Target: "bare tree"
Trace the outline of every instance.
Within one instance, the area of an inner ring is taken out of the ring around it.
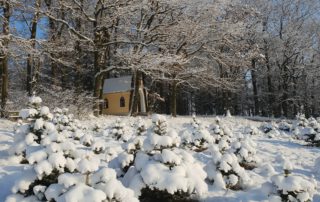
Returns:
[[[1,44],[0,42],[1,48],[1,52],[0,56],[1,62],[1,83],[2,81],[1,90],[1,117],[4,117],[5,115],[6,106],[7,102],[8,94],[8,81],[9,77],[8,72],[8,49],[10,38],[10,27],[9,22],[10,24],[11,8],[11,2],[9,0],[5,1],[2,1],[0,4],[2,8],[3,12],[2,25],[2,31]]]

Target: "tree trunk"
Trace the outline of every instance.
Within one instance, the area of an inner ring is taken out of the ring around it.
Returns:
[[[8,94],[8,53],[5,52],[2,59],[2,74],[1,79],[2,77],[1,98],[1,117],[4,117],[5,115],[6,105]],[[4,15],[3,24],[3,35],[6,36],[7,36],[3,41],[3,45],[6,49],[8,48],[9,40],[7,37],[9,37],[10,31],[9,20],[10,22],[10,6],[9,2],[5,2],[3,6],[3,17]],[[3,50],[6,51],[8,50]]]
[[[288,84],[287,86],[286,81],[284,81],[283,84],[283,90],[282,101],[282,105],[283,115],[286,117],[288,117]]]
[[[175,80],[172,85],[171,94],[171,113],[173,117],[176,117],[177,115],[177,83]]]
[[[98,25],[97,21],[98,19],[98,15],[96,12],[95,17],[95,21],[93,22],[94,36],[94,70],[95,74],[98,74],[100,71],[99,58],[98,41],[99,41],[98,36]],[[101,85],[101,80],[100,76],[96,76],[94,79],[94,88],[93,97],[95,98],[94,109],[94,114],[95,116],[99,116],[100,114],[100,102],[99,97],[100,99]]]
[[[29,55],[28,53],[27,66],[27,91],[29,96],[31,96],[33,92],[34,83],[35,75],[32,74],[32,72],[35,72],[35,61],[34,55],[30,53]],[[35,3],[35,9],[36,9],[32,20],[31,29],[30,42],[31,40],[31,48],[34,49],[35,49],[35,42],[37,31],[37,27],[39,15],[39,11],[41,4],[41,0],[37,0]]]
[[[134,91],[133,102],[132,106],[131,115],[136,115],[138,112],[139,107],[138,106],[140,102],[141,101],[139,100],[144,98],[140,98],[139,94],[140,82],[141,78],[142,80],[141,76],[142,76],[140,71],[138,70],[137,70],[133,73],[135,74],[134,77],[135,81],[133,82],[135,83],[134,87]]]
[[[267,83],[268,95],[269,111],[269,115],[274,116],[274,110],[275,112],[274,103],[275,100],[274,100],[272,80],[271,68],[269,56],[267,45],[267,42],[265,42],[265,59],[267,70]]]
[[[96,100],[94,104],[94,114],[95,116],[99,116],[100,114],[100,107],[101,103],[100,105],[101,91],[102,81],[100,80],[102,80],[100,75],[98,76],[95,77],[94,85],[95,83],[94,88],[94,98],[96,98]]]
[[[251,73],[252,79],[253,90],[254,102],[255,111],[255,115],[258,115],[259,113],[259,107],[258,92],[257,88],[256,71],[256,62],[254,58],[252,61],[252,69]]]
[[[81,80],[82,62],[81,60],[82,54],[81,42],[78,38],[75,42],[75,55],[74,55],[76,59],[75,64],[76,71],[75,82],[75,89],[77,94],[80,94],[82,90],[83,89],[81,84],[82,84]],[[82,21],[80,17],[77,17],[75,20],[75,27],[77,31],[81,32],[82,30]],[[83,4],[83,0],[80,0],[79,2],[82,8]]]

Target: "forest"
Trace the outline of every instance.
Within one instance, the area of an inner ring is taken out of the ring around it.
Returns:
[[[174,115],[189,115],[193,113],[208,115],[220,115],[229,110],[233,115],[280,117],[292,118],[300,112],[308,117],[320,115],[320,107],[319,102],[320,90],[320,2],[316,0],[0,0],[0,31],[1,116],[6,117],[10,111],[16,111],[26,105],[25,101],[27,97],[35,94],[43,99],[44,104],[54,107],[68,107],[78,118],[88,113],[99,115],[103,106],[102,89],[104,79],[128,75],[132,75],[135,82],[133,88],[135,92],[132,101],[132,115],[138,106],[137,95],[138,79],[143,79],[149,91],[148,111]]]

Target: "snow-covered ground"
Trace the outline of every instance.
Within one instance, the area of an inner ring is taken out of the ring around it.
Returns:
[[[275,135],[265,134],[259,130],[256,134],[250,136],[255,145],[257,163],[254,169],[245,171],[250,179],[250,183],[240,190],[224,189],[206,181],[208,186],[208,191],[200,196],[202,201],[225,201],[229,202],[248,201],[274,201],[269,192],[268,183],[272,182],[273,177],[278,174],[282,174],[284,162],[290,162],[293,168],[292,173],[296,175],[305,177],[306,179],[315,180],[317,188],[313,197],[313,201],[320,201],[320,178],[315,167],[316,160],[320,155],[320,149],[316,147],[306,146],[306,142],[293,137],[292,133],[278,132]],[[28,164],[20,164],[20,158],[9,154],[8,150],[13,146],[14,127],[16,123],[5,120],[0,120],[0,201],[5,201],[7,196],[11,194],[12,188],[17,180],[29,172],[32,166]],[[112,167],[112,159],[116,157],[122,151],[121,146],[129,137],[122,137],[117,140],[109,137],[111,134],[117,137],[114,129],[114,125],[117,119],[124,126],[128,128],[134,128],[134,124],[138,121],[138,118],[128,117],[105,116],[98,118],[92,117],[79,123],[87,129],[96,128],[96,132],[93,133],[93,137],[82,138],[81,141],[87,141],[89,144],[96,143],[97,147],[102,147],[104,151],[109,149],[108,157],[103,156],[104,160],[107,159],[105,164],[100,164],[103,166],[108,166]],[[260,127],[262,122],[250,120],[243,117],[220,117],[220,124],[228,128],[233,135],[240,136],[244,134],[249,126],[256,129]],[[166,116],[168,129],[176,131],[179,136],[183,136],[185,130],[191,130],[190,125],[192,121],[192,117],[182,117],[174,118]],[[208,149],[200,152],[190,152],[203,168],[212,160],[212,156]],[[215,123],[217,117],[197,117],[197,121],[209,130],[211,125]],[[151,127],[152,121],[150,117],[141,117],[147,127]],[[126,180],[121,179],[123,183],[126,184]],[[197,172],[193,175],[197,176]]]

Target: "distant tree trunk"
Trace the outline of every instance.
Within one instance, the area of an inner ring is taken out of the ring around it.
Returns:
[[[268,111],[269,115],[273,116],[275,111],[274,104],[274,99],[272,82],[271,73],[271,69],[269,53],[268,42],[265,38],[264,40],[264,48],[265,58],[265,62],[267,69],[267,79],[268,97],[269,109]],[[266,17],[263,22],[263,32],[265,33],[267,32],[268,18],[269,17]]]
[[[174,117],[178,116],[177,115],[177,88],[178,86],[176,81],[175,80],[172,84],[171,89],[172,87],[171,92],[171,115]]]
[[[98,17],[98,13],[95,13],[95,21],[93,22],[94,36],[94,70],[95,74],[98,74],[100,71],[99,57],[98,40],[99,42],[98,35],[98,22],[97,24]],[[100,76],[96,76],[94,79],[94,88],[93,97],[95,98],[94,109],[94,114],[95,116],[99,116],[100,112],[100,101],[99,101],[101,89],[101,85],[102,85]]]
[[[101,80],[101,76],[96,76],[94,80],[94,93],[93,95],[95,99],[96,97],[94,107],[94,115],[97,116],[100,114],[100,97],[101,97],[100,95],[102,83]],[[97,73],[100,72],[96,70],[95,72]],[[97,61],[93,62],[96,63],[96,62]]]
[[[29,96],[31,96],[33,92],[34,82],[35,82],[34,79],[35,78],[32,72],[34,72],[36,68],[35,67],[35,59],[33,54],[31,53],[28,54],[27,65],[27,91]],[[33,17],[31,27],[31,36],[30,34],[31,48],[34,49],[35,49],[35,42],[37,31],[37,27],[39,15],[39,11],[41,4],[41,0],[36,0],[35,4],[35,8],[36,10]]]
[[[56,33],[55,26],[55,21],[51,18],[48,19],[49,28],[49,32],[48,30],[49,37],[48,41],[52,43],[55,41],[56,36],[55,31]],[[52,76],[52,84],[53,86],[57,85],[57,66],[56,62],[52,59],[50,59],[51,72]],[[45,4],[46,4],[48,10],[50,11],[51,9],[52,4],[52,0],[45,0]],[[55,56],[54,54],[49,52],[51,58],[54,58]]]
[[[252,59],[252,69],[251,73],[252,79],[253,91],[254,101],[255,111],[255,115],[258,115],[259,113],[259,107],[260,109],[259,105],[258,94],[257,86],[256,71],[256,63],[255,59]]]
[[[1,69],[2,74],[1,79],[2,77],[1,98],[1,117],[4,117],[5,115],[6,106],[8,94],[8,54],[6,51],[8,50],[3,50],[5,51],[3,56],[2,59],[2,67],[1,65],[2,71]],[[3,17],[4,15],[3,22],[3,26],[2,24],[3,30],[3,35],[9,37],[10,29],[9,23],[10,19],[10,5],[8,1],[4,3],[3,8]],[[3,46],[7,49],[9,44],[9,40],[8,38],[4,38],[3,42]]]
[[[283,88],[282,103],[281,101],[282,105],[283,115],[286,117],[288,117],[288,84],[287,86],[286,81],[284,81],[283,84]]]
[[[76,69],[75,84],[76,92],[79,93],[80,93],[82,89],[81,82],[81,77],[82,63],[81,59],[82,53],[81,42],[78,38],[75,42],[75,56],[76,60],[75,63]],[[79,17],[78,16],[75,20],[75,27],[77,31],[81,32],[82,28],[81,22],[82,22],[81,18]],[[83,0],[80,0],[79,2],[81,6],[82,8],[83,6]]]
[[[134,73],[134,89],[133,102],[132,106],[131,115],[136,115],[136,112],[137,114],[139,108],[138,106],[140,102],[141,101],[139,100],[144,98],[140,98],[139,94],[140,82],[142,78],[141,79],[142,75],[141,72],[138,70],[137,69]]]
[[[269,57],[270,56],[266,55],[267,71],[268,71],[267,74],[267,78],[268,94],[269,109],[269,113],[271,113],[271,115],[274,115],[274,110],[275,112],[274,105],[274,101],[273,90],[271,74],[271,67],[269,63]]]

